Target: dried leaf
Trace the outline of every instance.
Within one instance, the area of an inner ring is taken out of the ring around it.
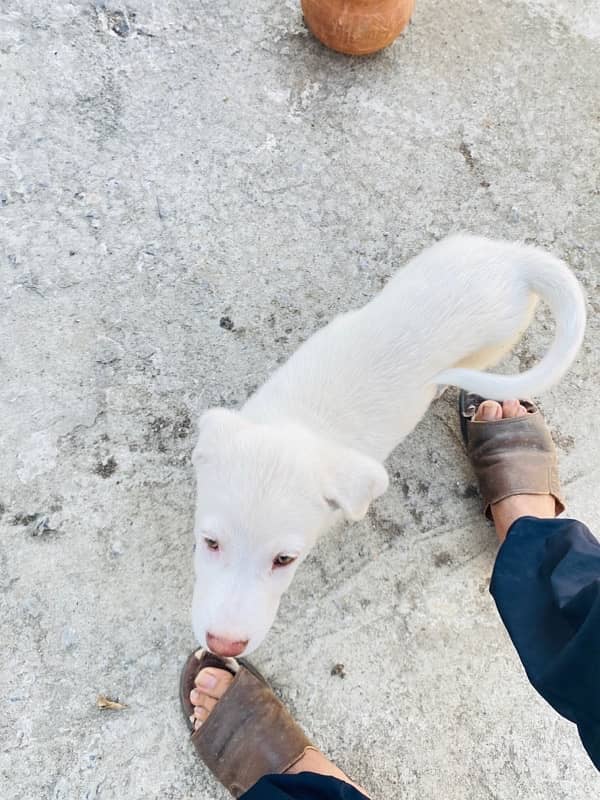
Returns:
[[[111,699],[102,694],[97,696],[96,705],[99,709],[121,710],[128,707],[127,705]]]

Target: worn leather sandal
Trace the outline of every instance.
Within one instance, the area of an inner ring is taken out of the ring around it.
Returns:
[[[244,660],[224,659],[203,650],[198,650],[189,656],[182,670],[180,682],[180,698],[183,711],[192,734],[191,739],[200,757],[218,780],[237,798],[251,787],[265,774],[283,773],[296,763],[308,750],[315,749],[303,732],[280,701],[276,697],[264,678],[250,663]],[[195,731],[192,719],[194,710],[190,697],[196,675],[207,666],[226,670],[233,675],[234,679],[204,723]]]
[[[491,505],[511,496],[520,494],[549,495],[554,497],[557,515],[563,512],[565,507],[561,491],[555,447],[548,428],[540,412],[533,403],[523,400],[518,401],[528,412],[526,416],[490,421],[472,421],[477,409],[486,398],[462,390],[459,395],[459,415],[463,439],[477,478],[486,516],[491,519]]]

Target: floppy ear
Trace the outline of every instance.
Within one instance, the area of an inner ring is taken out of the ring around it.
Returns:
[[[198,439],[192,455],[193,464],[200,462],[224,440],[231,437],[250,424],[250,423],[237,412],[221,408],[215,408],[204,412],[200,418],[198,429]]]
[[[372,501],[384,493],[388,489],[389,479],[386,470],[379,462],[351,448],[335,447],[330,452],[326,464],[324,480],[324,497],[331,506],[342,511],[347,520],[356,521],[363,519]]]

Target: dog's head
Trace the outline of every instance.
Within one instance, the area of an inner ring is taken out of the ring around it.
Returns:
[[[251,422],[238,413],[214,408],[201,417],[198,441],[193,455],[197,484],[197,503],[195,521],[195,580],[192,615],[194,633],[201,645],[221,655],[236,656],[253,651],[264,639],[274,620],[282,594],[288,587],[298,566],[306,556],[322,531],[342,515],[348,520],[358,520],[364,517],[371,502],[386,490],[389,481],[385,469],[376,461],[352,449],[339,446],[318,437],[306,429],[287,425],[265,425]]]

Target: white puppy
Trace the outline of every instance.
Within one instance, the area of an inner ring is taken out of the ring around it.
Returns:
[[[536,248],[459,234],[437,243],[410,261],[365,307],[340,315],[304,343],[237,412],[220,409],[208,410],[200,420],[199,437],[193,456],[197,479],[195,582],[192,613],[194,633],[200,644],[226,657],[252,652],[265,637],[273,621],[283,592],[319,535],[341,517],[357,521],[364,517],[372,501],[386,491],[389,479],[382,462],[422,418],[440,385],[455,385],[498,400],[541,393],[559,380],[577,355],[585,330],[585,303],[579,283],[563,262]],[[520,375],[504,376],[477,371],[498,361],[509,350],[529,324],[539,296],[549,305],[557,323],[552,347],[538,365]]]

